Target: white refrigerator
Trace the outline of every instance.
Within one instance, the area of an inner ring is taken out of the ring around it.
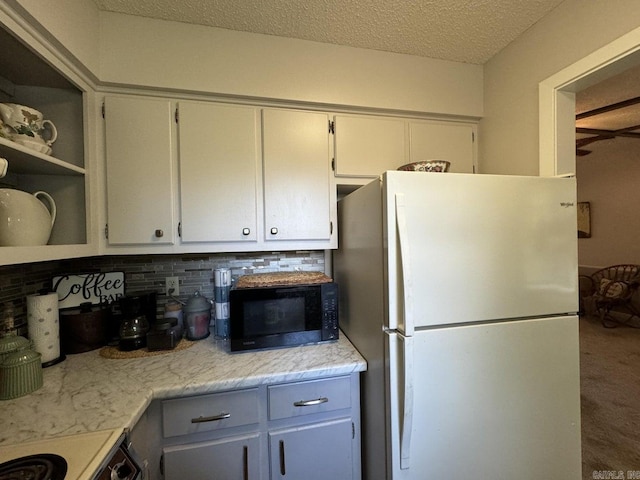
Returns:
[[[334,277],[340,286],[340,327],[368,362],[362,381],[363,478],[367,479],[420,480],[581,479],[576,200],[576,179],[391,171],[339,201],[339,248],[334,254]]]

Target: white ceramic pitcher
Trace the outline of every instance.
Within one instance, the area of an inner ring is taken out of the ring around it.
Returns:
[[[14,189],[0,189],[0,246],[26,246],[47,245],[56,217],[56,206],[52,197],[45,192],[39,191],[32,194]],[[48,208],[40,199],[45,199],[48,204]]]

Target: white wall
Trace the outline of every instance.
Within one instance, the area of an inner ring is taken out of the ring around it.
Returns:
[[[55,0],[54,2],[46,0],[8,0],[9,4],[24,16],[31,16],[30,22],[34,20],[42,26],[50,35],[49,39],[53,38],[58,42],[92,74],[96,76],[99,68],[98,57],[98,50],[99,12],[93,0]]]
[[[640,214],[638,210],[640,203],[640,140],[619,138],[590,145],[587,149],[592,150],[591,154],[576,159],[576,175],[578,182],[578,200],[591,202],[591,238],[578,239],[579,261],[581,266],[599,267],[627,263],[640,264]]]
[[[230,95],[326,104],[478,117],[483,115],[482,89],[483,77],[481,66],[307,41],[150,19],[101,11],[100,52],[100,80],[108,83]]]
[[[482,173],[495,173],[537,175],[539,162],[538,145],[538,83],[640,25],[640,3],[636,0],[567,0],[554,10],[484,65],[484,116],[480,126],[480,169]]]

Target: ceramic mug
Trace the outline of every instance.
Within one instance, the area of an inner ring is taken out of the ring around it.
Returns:
[[[22,135],[33,138],[33,140],[41,141],[50,147],[57,139],[57,130],[54,124],[49,120],[44,119],[43,114],[37,110],[30,107],[18,104],[8,103],[0,103],[0,116],[5,125],[9,126],[15,131],[17,136]],[[47,129],[49,132],[48,138],[45,139],[42,135]]]

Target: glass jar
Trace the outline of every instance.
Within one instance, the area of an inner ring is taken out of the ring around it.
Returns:
[[[146,347],[146,335],[149,330],[149,324],[145,315],[140,315],[140,316],[124,319],[120,325],[119,334],[120,338],[119,343],[119,350],[124,351],[130,351],[140,349]]]
[[[198,340],[208,337],[210,333],[209,326],[211,318],[211,309],[212,305],[211,301],[196,291],[194,295],[189,298],[183,310],[184,314],[184,320],[187,340]]]
[[[177,321],[176,325],[172,327],[174,331],[177,338],[180,339],[183,337],[184,331],[182,304],[172,301],[165,304],[164,311],[164,319],[170,319],[175,318]]]

